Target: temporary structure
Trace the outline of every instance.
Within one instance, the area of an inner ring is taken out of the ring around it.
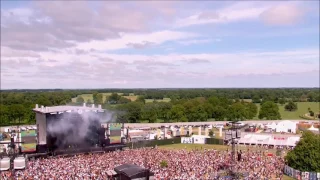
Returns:
[[[309,128],[308,129],[308,130],[313,131],[319,131],[319,128],[315,128],[313,125]]]
[[[249,133],[251,134],[245,134],[241,135],[241,137],[238,142],[240,144],[262,145],[284,146],[296,146],[296,144],[300,139],[300,137],[298,136],[285,136],[281,135],[263,134],[253,134]]]
[[[284,121],[282,121],[277,124],[275,129],[277,133],[278,132],[292,133],[296,133],[296,128],[297,130],[296,124],[298,123],[286,120]]]

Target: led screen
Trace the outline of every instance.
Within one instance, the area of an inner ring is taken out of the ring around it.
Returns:
[[[36,130],[28,130],[24,131],[21,131],[21,141],[25,143],[21,144],[21,152],[36,152],[36,136],[37,138]]]
[[[122,124],[120,123],[110,123],[109,125],[110,135],[109,133],[110,137],[109,135],[110,140],[110,144],[116,144],[121,143],[121,134]]]

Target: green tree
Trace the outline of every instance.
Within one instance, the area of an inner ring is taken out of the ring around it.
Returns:
[[[213,118],[217,121],[221,121],[225,119],[227,115],[227,111],[224,107],[220,106],[216,106],[213,108],[212,117]]]
[[[285,105],[285,110],[289,111],[293,111],[297,110],[298,106],[297,108],[297,104],[291,101],[289,101],[288,104]]]
[[[312,117],[314,117],[314,112],[313,111],[309,111],[309,115]]]
[[[9,117],[9,111],[7,106],[5,105],[0,104],[0,124],[7,124],[9,121],[8,115]]]
[[[145,97],[143,96],[138,96],[136,100],[136,102],[146,103],[145,102]]]
[[[186,116],[185,115],[185,110],[184,106],[183,106],[179,104],[177,105],[173,105],[172,109],[168,112],[170,113],[168,113],[170,118],[175,122],[186,122],[187,120]]]
[[[160,167],[163,168],[169,167],[168,166],[168,164],[166,160],[162,160],[160,163]]]
[[[283,98],[280,98],[278,102],[279,102],[280,105],[284,105],[286,102],[287,101]]]
[[[188,117],[188,120],[191,121],[206,121],[208,116],[206,110],[205,112],[205,107],[204,109],[203,105],[200,105],[196,106],[192,108],[190,113]]]
[[[76,102],[79,103],[84,103],[84,98],[82,96],[78,96],[76,99]]]
[[[214,136],[214,133],[211,129],[209,132],[209,136],[212,137]]]
[[[117,104],[121,97],[122,96],[118,95],[118,93],[113,93],[105,100],[108,101],[104,103],[114,104]]]
[[[268,101],[264,102],[261,106],[261,108],[259,114],[259,119],[276,120],[281,119],[281,116],[279,112],[279,108],[277,104],[271,101]]]
[[[252,98],[252,102],[255,103],[261,103],[261,100],[259,96],[258,95],[254,95]]]
[[[248,119],[252,119],[256,116],[258,112],[258,108],[256,104],[252,103],[245,103],[245,107],[246,113],[245,118]]]
[[[24,105],[18,104],[14,104],[10,106],[9,109],[9,113],[11,117],[10,120],[11,118],[11,123],[16,123],[16,120],[18,120],[18,123],[24,122],[23,121],[24,114],[26,110],[23,106]]]
[[[119,97],[121,98],[116,102],[119,104],[125,104],[131,102],[131,100],[127,98],[123,97]]]
[[[241,120],[245,120],[247,114],[246,109],[243,103],[239,102],[237,102],[233,104],[228,108],[227,113],[228,111],[227,115],[227,119],[231,121],[235,120],[237,121]]]
[[[126,117],[128,122],[132,123],[136,123],[140,121],[141,117],[141,112],[143,105],[143,103],[139,102],[129,102],[131,103],[125,104],[124,108],[126,111]]]
[[[144,105],[142,109],[142,118],[148,120],[149,123],[153,123],[157,121],[158,115],[157,117],[157,112],[158,108],[156,103],[148,103],[144,104]]]
[[[320,172],[320,152],[319,154],[320,146],[320,136],[319,134],[315,134],[309,131],[305,131],[302,136],[300,140],[294,149],[288,153],[285,159],[289,166],[295,169],[297,169],[301,171],[316,172]]]
[[[92,96],[93,96],[93,102],[96,103],[97,102],[97,98],[98,92],[94,92]]]
[[[99,93],[95,96],[94,100],[94,104],[103,104],[103,94]]]
[[[212,116],[214,108],[215,107],[211,106],[213,105],[207,102],[206,101],[203,105],[204,108],[207,114],[207,118],[212,118]]]
[[[168,115],[168,114],[172,107],[172,104],[169,102],[157,102],[158,112],[158,116],[159,118],[164,120],[164,122],[168,122],[170,119]]]

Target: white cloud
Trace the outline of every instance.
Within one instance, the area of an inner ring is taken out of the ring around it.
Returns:
[[[115,50],[128,48],[128,44],[142,44],[145,42],[151,42],[157,45],[170,41],[174,41],[183,39],[187,39],[192,38],[200,36],[199,35],[192,33],[173,31],[157,31],[159,32],[154,32],[146,34],[129,34],[123,33],[119,39],[108,40],[102,41],[94,41],[82,43],[79,43],[76,48],[84,50],[89,50],[93,49],[98,50]]]
[[[80,55],[64,52],[57,53],[51,52],[43,52],[39,53],[40,58],[30,56],[22,58],[9,56],[2,56],[1,76],[2,78],[1,84],[3,88],[11,88],[10,82],[30,82],[30,87],[33,82],[43,82],[46,84],[44,80],[59,82],[59,86],[72,86],[70,84],[73,79],[75,87],[86,87],[103,83],[105,87],[110,85],[118,86],[131,86],[132,84],[144,86],[151,85],[155,83],[162,83],[164,87],[166,84],[200,82],[204,80],[224,78],[231,76],[250,75],[255,76],[276,74],[281,75],[297,73],[319,72],[319,55],[317,49],[293,49],[286,51],[261,52],[224,53],[208,54],[176,54],[154,55],[113,54],[94,52],[90,52]],[[190,81],[185,81],[187,77]]]
[[[237,52],[225,45],[228,43],[243,43],[234,38],[225,38],[223,43],[216,37],[222,37],[213,26],[208,29],[191,28],[177,31],[169,28],[176,27],[185,27],[200,24],[220,24],[255,21],[262,20],[266,23],[275,25],[296,23],[292,20],[301,17],[300,11],[296,9],[298,3],[286,2],[245,2],[229,3],[224,7],[215,9],[210,6],[196,10],[194,4],[190,3],[182,10],[173,2],[97,2],[97,7],[93,8],[85,1],[55,2],[35,2],[28,8],[17,8],[6,10],[1,10],[1,88],[24,88],[37,87],[41,88],[116,87],[161,87],[197,85],[204,86],[210,82],[220,83],[230,77],[259,77],[278,75],[285,76],[289,74],[314,74],[319,71],[319,54],[318,47],[311,49],[304,48],[297,38],[297,49],[293,49],[288,44],[288,50],[269,50],[269,46],[259,46],[260,51],[252,51],[245,46],[237,48],[243,51]],[[265,32],[258,32],[246,31],[248,27],[238,26],[233,26],[229,29],[221,29],[235,33],[239,31],[238,35],[246,38],[247,34],[266,37]],[[296,31],[287,27],[280,27],[283,29],[270,32],[282,37],[284,33],[289,34],[294,38],[295,33],[302,35],[307,33]],[[215,47],[208,47],[205,43],[216,42]],[[284,15],[275,20],[279,12]],[[314,26],[305,28],[314,31]],[[261,43],[259,40],[252,43]],[[113,50],[122,50],[117,53]],[[278,44],[276,40],[271,43]],[[176,17],[187,17],[180,19]]]
[[[280,5],[268,9],[261,14],[261,18],[263,21],[265,23],[269,25],[291,25],[296,23],[300,21],[302,18],[305,12],[305,10],[299,6],[299,7],[296,5]]]
[[[225,7],[220,9],[206,11],[204,10],[188,17],[177,19],[175,27],[179,28],[184,27],[196,25],[211,24],[222,24],[235,22],[248,21],[256,21],[261,19],[265,22],[269,24],[291,24],[296,22],[301,19],[304,11],[303,8],[305,8],[301,2],[284,2],[278,1],[280,2],[238,2]]]
[[[192,39],[188,40],[176,41],[179,43],[183,45],[187,45],[186,46],[190,45],[199,44],[203,44],[213,42],[219,42],[222,40],[220,39],[212,39],[209,38],[205,39]]]

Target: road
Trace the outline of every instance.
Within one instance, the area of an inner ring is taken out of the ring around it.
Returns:
[[[209,122],[186,122],[168,123],[125,123],[125,127],[135,128],[144,127],[158,127],[166,125],[170,126],[171,125],[179,125],[177,126],[186,125],[201,125],[208,124],[206,125],[224,124],[230,121],[211,121]],[[243,123],[262,123],[262,124],[266,123],[270,123],[274,122],[277,123],[285,120],[259,120],[253,121],[255,120],[251,120],[249,121],[240,121]],[[288,121],[299,122],[303,121],[312,122],[319,122],[319,120],[290,120]]]

